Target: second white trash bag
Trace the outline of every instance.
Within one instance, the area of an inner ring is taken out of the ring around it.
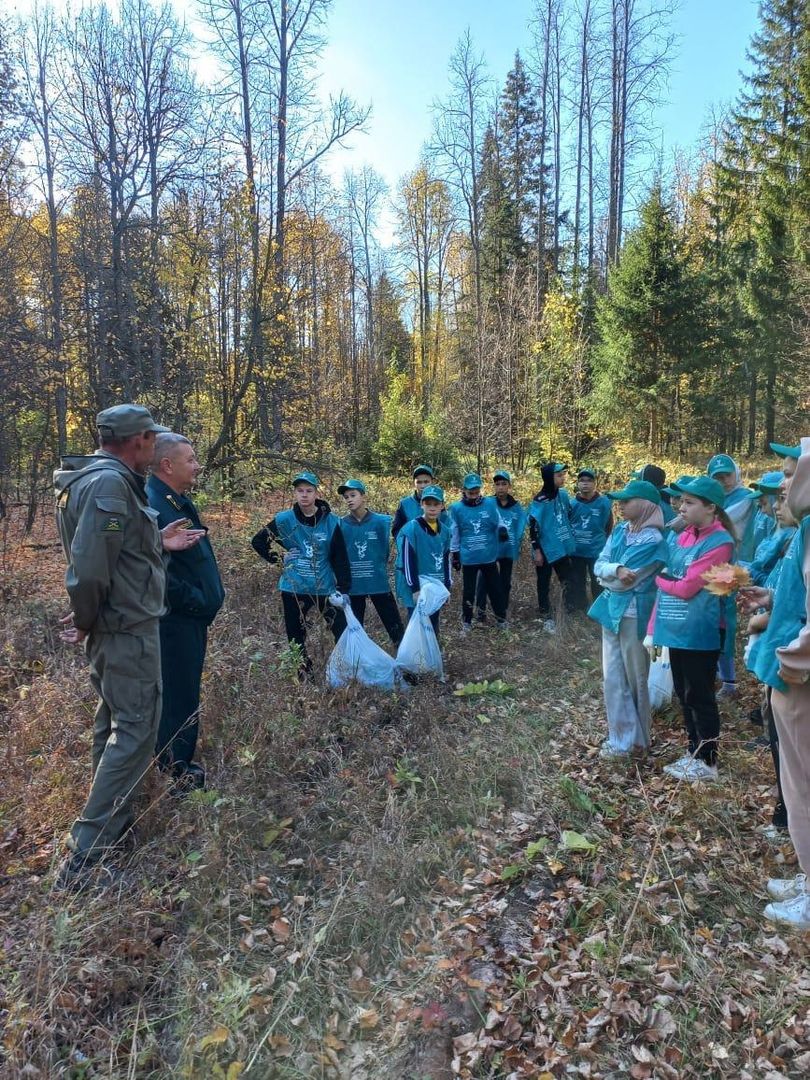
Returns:
[[[330,599],[330,603],[343,610],[348,625],[338,640],[329,658],[326,669],[327,684],[333,688],[343,687],[354,681],[366,686],[392,691],[400,683],[395,660],[369,637],[352,611],[347,597],[335,593]]]
[[[668,648],[664,647],[659,658],[651,664],[648,679],[648,687],[651,710],[657,710],[664,708],[670,704],[673,696],[674,688]]]
[[[443,680],[443,665],[441,652],[436,635],[429,617],[441,608],[449,598],[449,592],[443,584],[435,579],[420,577],[420,588],[419,597],[414,611],[405,629],[404,635],[398,649],[396,661],[397,667],[413,675],[433,675]]]

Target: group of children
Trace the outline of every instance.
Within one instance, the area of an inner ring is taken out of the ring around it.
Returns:
[[[633,478],[623,490],[607,496],[619,504],[622,519],[595,562],[595,573],[604,587],[588,614],[602,625],[604,694],[609,732],[599,754],[609,758],[645,752],[650,743],[649,647],[667,647],[674,687],[682,710],[687,737],[686,754],[663,769],[671,776],[693,782],[716,781],[720,724],[717,697],[736,694],[734,663],[737,610],[748,616],[746,665],[763,686],[762,714],[767,720],[779,795],[771,829],[788,829],[801,868],[797,877],[767,882],[772,901],[765,909],[765,917],[810,930],[810,893],[807,881],[810,862],[810,601],[810,438],[798,446],[770,445],[783,460],[781,472],[771,471],[749,487],[743,486],[737,464],[725,453],[712,457],[703,476],[683,476],[668,487]],[[744,566],[753,584],[740,587],[736,594],[710,587],[713,567],[733,582],[723,563]],[[666,522],[662,494],[669,498],[672,515]]]
[[[423,579],[437,579],[450,589],[453,570],[462,574],[462,633],[470,632],[474,619],[485,621],[488,604],[498,628],[507,628],[513,568],[528,524],[540,618],[546,631],[555,632],[549,588],[556,575],[567,612],[584,611],[601,625],[604,690],[608,732],[599,754],[606,759],[645,753],[650,743],[649,650],[666,647],[686,732],[685,754],[663,770],[675,778],[697,783],[717,780],[720,719],[717,698],[736,695],[734,660],[738,606],[749,618],[746,664],[765,687],[761,714],[767,719],[779,793],[773,826],[789,828],[803,872],[797,878],[767,883],[774,900],[766,915],[810,928],[810,898],[805,875],[810,868],[810,636],[807,628],[810,583],[810,439],[805,449],[771,444],[784,463],[747,488],[735,461],[727,454],[715,454],[703,475],[685,475],[666,487],[664,471],[652,464],[633,474],[623,490],[600,495],[594,470],[580,469],[574,499],[566,492],[567,466],[552,461],[542,467],[542,488],[526,508],[513,496],[510,472],[495,471],[493,495],[486,495],[480,474],[465,476],[460,500],[449,505],[430,465],[413,469],[414,491],[401,500],[393,517],[370,510],[364,482],[350,478],[338,488],[348,513],[338,517],[318,494],[319,480],[307,471],[293,478],[294,506],[279,514],[251,539],[254,549],[269,562],[283,562],[279,585],[288,640],[299,644],[305,671],[311,665],[306,652],[306,614],[317,606],[337,642],[346,625],[343,611],[328,599],[335,593],[345,593],[361,625],[370,599],[394,645],[405,631],[397,600],[411,618]],[[732,562],[747,568],[754,585],[724,596],[707,586],[706,572]],[[395,595],[387,573],[392,540],[395,547]],[[619,506],[620,522],[613,527],[613,503]],[[430,617],[438,633],[439,612]]]
[[[305,669],[309,667],[306,645],[306,615],[316,606],[337,641],[346,626],[343,611],[328,600],[336,592],[347,594],[354,614],[363,625],[368,600],[373,604],[393,644],[398,644],[405,630],[399,603],[409,619],[418,599],[420,578],[435,578],[450,589],[454,570],[462,579],[462,634],[470,632],[474,620],[485,623],[489,606],[498,628],[507,628],[513,572],[528,524],[536,573],[538,609],[546,631],[555,631],[549,590],[554,573],[561,583],[563,602],[568,610],[587,611],[588,585],[594,598],[602,591],[593,568],[612,526],[611,501],[596,490],[596,472],[585,468],[577,474],[578,491],[572,500],[565,489],[568,466],[552,462],[542,468],[543,486],[527,508],[512,495],[512,475],[504,468],[493,473],[493,494],[486,496],[481,475],[470,472],[463,480],[461,498],[448,507],[432,467],[419,464],[413,471],[414,491],[401,500],[393,517],[370,510],[364,481],[351,478],[337,488],[348,512],[339,517],[319,495],[319,480],[313,472],[303,471],[292,479],[294,506],[280,513],[252,538],[253,549],[269,563],[283,563],[279,583],[287,638],[301,647]],[[394,590],[389,581],[390,541],[395,545]],[[431,617],[438,631],[439,613]]]

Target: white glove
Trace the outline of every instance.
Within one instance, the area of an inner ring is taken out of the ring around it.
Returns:
[[[654,643],[652,634],[647,634],[643,641],[643,646],[648,649],[654,648]]]
[[[349,599],[347,595],[336,591],[328,597],[329,602],[332,606],[340,608],[346,607],[349,602]]]

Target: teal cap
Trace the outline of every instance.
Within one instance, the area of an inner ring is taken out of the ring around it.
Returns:
[[[493,476],[493,481],[504,480],[511,484],[512,480],[510,472],[504,469],[502,469],[495,472]]]
[[[764,473],[760,480],[749,485],[753,489],[748,498],[756,499],[764,495],[775,495],[780,493],[785,478],[783,472],[779,471],[773,471]]]
[[[564,463],[555,462],[554,467],[554,473],[560,473],[568,470],[569,466]]]
[[[769,445],[771,450],[779,456],[784,458],[787,457],[798,459],[801,455],[801,445],[799,445],[792,447],[776,443],[770,443]]]
[[[432,499],[443,503],[445,500],[444,490],[438,485],[426,485],[421,494],[421,501],[423,502],[427,499]]]
[[[432,478],[435,476],[433,469],[429,466],[424,464],[420,464],[415,467],[412,473],[412,478],[414,479],[420,475],[426,475]]]
[[[684,486],[692,482],[696,478],[692,475],[683,474],[668,486],[661,488],[663,493],[676,497],[680,497]]]
[[[357,491],[363,494],[366,494],[366,485],[359,479],[350,478],[338,487],[338,493],[342,495],[349,491]]]
[[[596,480],[597,476],[596,471],[590,468],[581,468],[577,474],[577,478],[583,477],[587,477]]]
[[[682,493],[698,497],[712,503],[722,509],[725,504],[726,496],[722,485],[717,481],[706,475],[702,475],[695,478],[691,483],[684,485],[681,489]],[[727,457],[727,455],[718,455],[718,457]],[[717,471],[729,471],[724,468]]]
[[[718,473],[737,473],[737,465],[729,455],[721,453],[713,456],[709,461],[706,468],[706,472],[710,477],[714,477]]]
[[[96,423],[102,437],[125,438],[148,432],[161,433],[168,433],[172,429],[156,424],[149,410],[143,406],[132,404],[122,404],[103,410],[97,414]]]
[[[476,488],[480,488],[484,485],[481,477],[478,473],[469,473],[464,477],[462,486],[464,490],[468,490]]]
[[[295,476],[290,484],[294,487],[300,484],[308,484],[314,487],[319,487],[319,480],[316,474],[310,471],[303,471]]]
[[[620,491],[608,493],[608,498],[619,501],[627,501],[634,498],[639,498],[653,503],[659,505],[661,501],[658,488],[653,484],[647,481],[637,480],[632,480]]]

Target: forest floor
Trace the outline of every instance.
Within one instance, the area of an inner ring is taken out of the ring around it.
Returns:
[[[2,543],[0,849],[0,1076],[92,1078],[351,1078],[355,1080],[557,1077],[802,1077],[810,1074],[810,976],[807,939],[762,921],[766,878],[796,873],[793,849],[762,836],[775,799],[768,751],[744,748],[756,732],[745,720],[757,690],[744,680],[742,699],[724,711],[721,782],[712,788],[675,784],[661,770],[683,747],[675,711],[656,716],[652,756],[631,764],[604,762],[596,755],[604,733],[598,628],[582,617],[563,620],[553,638],[535,621],[531,570],[525,557],[516,585],[511,633],[482,628],[461,639],[456,594],[445,611],[443,635],[448,681],[396,695],[298,685],[286,663],[274,571],[258,560],[246,542],[270,504],[252,509],[213,506],[206,511],[229,596],[213,630],[205,678],[201,758],[208,769],[209,790],[178,801],[153,774],[115,886],[71,896],[52,888],[60,841],[87,793],[93,699],[82,656],[58,643],[57,617],[65,611],[62,558],[47,514],[25,539],[12,515]],[[331,639],[315,630],[316,672],[322,674]]]

